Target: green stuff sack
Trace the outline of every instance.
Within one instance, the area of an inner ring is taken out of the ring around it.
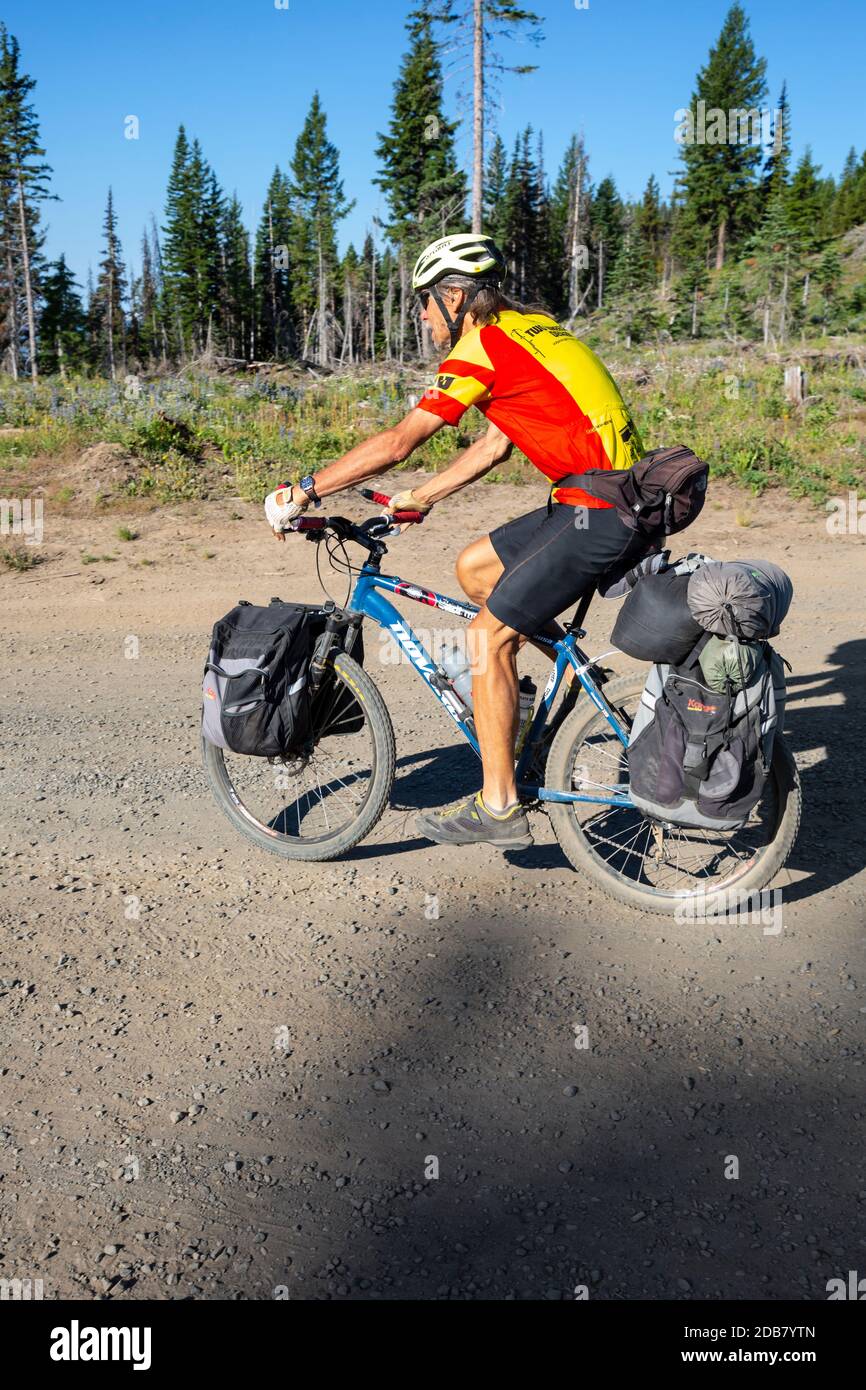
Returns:
[[[736,638],[724,638],[712,635],[699,653],[699,663],[705,684],[713,690],[722,693],[732,690],[740,690],[751,684],[763,658],[765,644],[757,642],[738,642]]]

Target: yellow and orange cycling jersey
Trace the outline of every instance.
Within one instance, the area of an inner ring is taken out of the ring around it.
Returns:
[[[466,333],[442,364],[435,382],[418,404],[455,426],[470,405],[477,406],[551,482],[594,468],[619,469],[631,467],[644,453],[638,433],[614,381],[594,352],[544,313],[524,313],[503,310],[496,323],[475,328]],[[554,489],[553,500],[574,505],[609,507],[578,488]]]

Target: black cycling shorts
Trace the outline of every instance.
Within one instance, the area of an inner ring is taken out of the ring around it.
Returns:
[[[487,600],[487,609],[503,624],[529,637],[540,630],[582,597],[600,578],[628,560],[636,564],[649,547],[646,539],[626,526],[614,508],[590,509],[554,503],[550,512],[545,505],[490,532],[489,541],[506,568]]]

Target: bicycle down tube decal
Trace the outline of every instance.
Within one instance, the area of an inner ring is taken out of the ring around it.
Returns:
[[[477,608],[465,606],[452,599],[408,582],[400,580],[394,586],[393,592],[397,595],[409,598],[463,618],[471,621],[477,614]]]

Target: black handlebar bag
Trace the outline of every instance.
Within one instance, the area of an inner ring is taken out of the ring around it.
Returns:
[[[285,757],[307,737],[311,718],[308,683],[311,648],[311,610],[305,605],[284,604],[262,608],[243,601],[215,624],[203,681],[202,733],[206,741],[244,756]]]

